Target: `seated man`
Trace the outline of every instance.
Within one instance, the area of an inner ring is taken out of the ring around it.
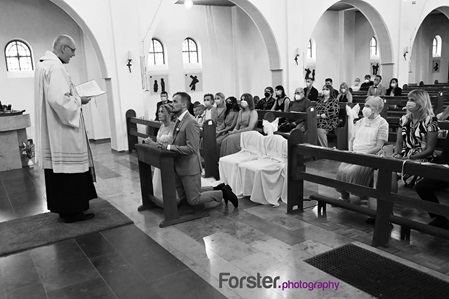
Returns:
[[[374,84],[369,87],[367,94],[367,96],[384,96],[386,93],[386,88],[381,84],[382,78],[380,75],[376,75],[374,80]]]
[[[368,91],[369,87],[375,83],[372,80],[371,82],[371,77],[368,73],[367,75],[365,75],[364,79],[365,79],[364,83],[362,83],[359,90],[362,91]]]
[[[435,203],[439,203],[438,199],[435,194],[435,191],[441,191],[449,188],[449,181],[444,181],[436,180],[428,178],[424,178],[419,180],[415,187],[416,191],[421,199]],[[429,225],[445,229],[449,229],[449,220],[445,217],[440,215],[434,214],[429,212],[429,216],[434,219],[429,223]],[[442,152],[440,156],[436,158],[431,162],[439,164],[449,164],[449,139],[447,138]]]
[[[325,84],[326,86],[330,86],[333,87],[332,84],[333,86],[333,82],[332,78],[326,78],[325,80]],[[337,97],[339,93],[337,89],[333,89],[333,97],[337,98]]]
[[[194,206],[213,201],[220,202],[224,199],[226,205],[230,201],[236,207],[238,207],[238,199],[229,186],[222,184],[215,187],[201,187],[201,167],[199,151],[200,131],[198,124],[193,117],[188,113],[188,109],[191,104],[191,100],[190,95],[184,92],[179,92],[174,95],[173,102],[173,111],[176,117],[173,140],[172,144],[168,144],[158,142],[158,148],[172,151],[179,154],[174,160],[176,187],[178,195],[182,202],[186,202]]]
[[[206,114],[205,110],[205,106],[199,102],[195,102],[194,105],[194,111],[195,119],[201,128],[202,128],[205,118]]]

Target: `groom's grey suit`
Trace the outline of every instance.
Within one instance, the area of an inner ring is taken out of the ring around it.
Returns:
[[[186,111],[181,120],[177,119],[174,129],[173,138],[173,142],[170,146],[170,150],[180,154],[174,159],[174,164],[176,176],[176,187],[178,195],[181,201],[186,200],[191,205],[195,205],[213,201],[222,201],[223,197],[223,192],[219,190],[215,190],[211,187],[201,187],[201,162],[199,153],[200,133],[199,125],[190,113]]]

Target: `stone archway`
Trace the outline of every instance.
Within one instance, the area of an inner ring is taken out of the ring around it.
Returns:
[[[383,77],[388,78],[392,78],[394,75],[394,67],[395,65],[393,57],[393,50],[391,38],[389,32],[385,23],[382,17],[376,9],[368,3],[364,1],[354,0],[344,0],[339,2],[343,3],[348,4],[358,9],[366,18],[371,25],[378,39],[380,48],[380,60],[382,68],[382,73]]]
[[[432,12],[436,11],[441,12],[448,21],[449,19],[449,6],[439,6],[433,8],[429,6],[426,12],[422,13],[422,17],[418,21],[415,29],[412,33],[410,41],[411,59],[409,65],[409,72],[408,83],[414,83],[423,82],[427,84],[432,84],[436,79],[440,82],[447,82],[449,69],[447,57],[443,56],[439,57],[433,57],[431,47],[432,49],[432,38],[436,35],[430,35],[429,26],[437,31],[443,32],[442,28],[437,29],[438,24],[435,23]],[[440,70],[433,73],[432,66],[435,59],[437,60]],[[447,35],[443,36],[443,40],[447,39]]]

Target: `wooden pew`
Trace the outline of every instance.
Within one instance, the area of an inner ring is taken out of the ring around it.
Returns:
[[[263,117],[269,121],[273,121],[277,117],[286,119],[286,121],[291,122],[299,120],[304,120],[305,124],[305,128],[307,132],[306,135],[306,142],[312,144],[317,145],[317,118],[316,111],[313,107],[309,107],[308,112],[287,112],[273,111],[259,110],[257,115],[263,115]],[[280,132],[278,131],[274,133],[279,134],[288,139],[289,133],[285,132]]]
[[[138,211],[142,211],[158,207],[154,203],[153,183],[151,167],[156,167],[161,170],[162,186],[162,192],[164,200],[164,213],[165,219],[159,224],[160,228],[208,216],[210,215],[205,211],[197,211],[193,206],[193,211],[179,211],[177,206],[175,182],[175,175],[174,160],[178,154],[167,150],[162,150],[153,145],[143,144],[137,144],[136,146],[138,159],[142,201],[142,205],[138,207]]]
[[[213,177],[217,180],[219,179],[219,172],[218,167],[219,155],[216,138],[216,123],[212,120],[208,120],[203,123],[203,153],[205,176],[206,178]]]
[[[147,120],[139,118],[136,118],[136,112],[131,109],[126,111],[126,117],[127,130],[128,142],[128,152],[131,153],[136,149],[134,145],[138,143],[138,137],[145,138],[150,137],[155,140],[157,135],[157,131],[161,126],[160,122]],[[148,126],[145,134],[137,131],[137,124]]]
[[[372,242],[372,246],[378,246],[387,245],[390,235],[389,222],[401,225],[404,229],[401,233],[401,238],[405,239],[409,228],[433,235],[449,239],[449,231],[441,229],[398,216],[392,215],[393,206],[396,204],[449,217],[449,206],[423,201],[397,194],[392,192],[391,188],[392,172],[401,172],[403,167],[403,161],[391,158],[384,158],[373,155],[361,154],[303,144],[303,134],[298,130],[293,130],[289,139],[288,166],[288,188],[287,213],[303,212],[303,202],[309,200],[304,198],[304,180],[331,187],[345,190],[377,199],[377,210],[372,210],[367,208],[317,194],[309,197],[313,200],[317,200],[319,213],[326,212],[326,204],[330,204],[369,216],[375,216],[376,220]],[[306,167],[304,163],[304,156],[314,156],[319,158],[360,165],[379,169],[378,180],[378,186],[374,188],[353,184],[306,172]],[[446,167],[434,164],[427,165],[411,161],[405,164],[404,168],[407,173],[435,179],[441,179],[449,181],[449,171]],[[297,210],[293,210],[296,205]]]

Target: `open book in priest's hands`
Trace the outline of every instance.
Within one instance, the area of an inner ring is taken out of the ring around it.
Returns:
[[[89,81],[81,84],[75,87],[79,96],[94,97],[96,97],[106,93],[106,91],[101,90],[101,89],[95,80],[91,80]]]

